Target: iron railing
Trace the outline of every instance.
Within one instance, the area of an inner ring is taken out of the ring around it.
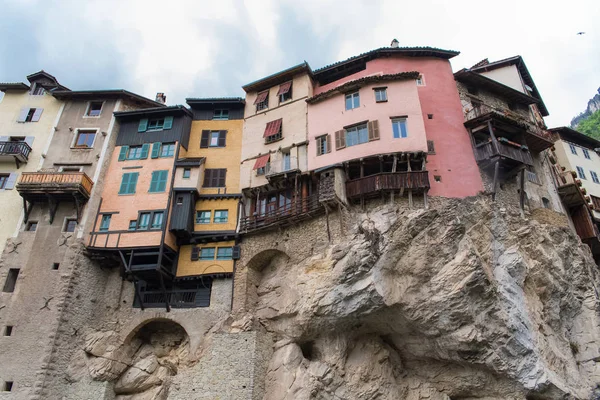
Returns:
[[[31,151],[31,147],[25,142],[0,141],[0,155],[10,155],[20,157],[22,161],[26,161]]]
[[[167,301],[172,308],[183,308],[204,307],[208,307],[210,302],[210,296],[202,296],[199,289],[179,289],[175,290],[168,290],[164,293],[162,290],[146,291],[141,291],[140,294],[143,304],[145,308],[155,308],[164,307]],[[136,296],[134,304],[135,308],[140,306],[139,301]]]

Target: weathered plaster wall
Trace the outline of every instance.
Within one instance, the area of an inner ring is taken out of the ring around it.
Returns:
[[[516,65],[507,65],[507,66],[495,69],[489,71],[485,71],[479,72],[483,75],[491,79],[493,79],[523,93],[527,93],[525,90],[524,84],[521,79],[520,74]]]

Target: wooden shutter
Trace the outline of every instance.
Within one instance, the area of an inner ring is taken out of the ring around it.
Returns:
[[[17,122],[25,122],[29,112],[29,108],[22,108],[18,117]]]
[[[199,258],[200,248],[195,246],[191,248],[191,261],[197,261]]]
[[[200,145],[200,148],[208,148],[209,146],[209,141],[210,131],[208,130],[202,130]]]
[[[10,173],[7,179],[5,184],[4,189],[13,189],[17,179],[17,173]]]
[[[335,132],[336,150],[346,147],[346,141],[345,134],[345,130],[340,130]]]
[[[142,145],[141,156],[140,154],[140,159],[147,159],[149,150],[149,145],[150,144],[146,143]]]
[[[317,138],[316,139],[316,155],[319,156],[321,155],[321,150],[323,137],[319,137]]]
[[[325,138],[326,142],[326,152],[329,153],[331,152],[331,135],[329,134],[327,134]]]
[[[205,169],[204,172],[204,176],[203,187],[210,187],[211,180],[212,176],[212,169]]]
[[[368,135],[369,141],[379,140],[380,139],[378,123],[378,119],[373,121],[369,121],[368,124]]]
[[[130,192],[132,194],[136,192],[136,188],[138,179],[139,173],[135,172],[137,173],[133,173],[129,174],[131,175],[129,182],[129,194]]]
[[[122,146],[120,150],[119,157],[118,156],[118,161],[123,161],[126,159],[129,147],[130,146]]]
[[[168,130],[172,128],[173,122],[173,116],[169,116],[164,118],[163,130]]]
[[[225,130],[221,130],[220,132],[219,130],[218,145],[220,147],[225,147],[226,145],[226,137],[227,131]]]
[[[216,180],[216,186],[219,187],[225,187],[227,169],[219,169],[218,176],[217,174],[218,178]]]
[[[31,149],[35,138],[34,136],[26,136],[24,140],[29,146]]]
[[[237,245],[232,247],[232,258],[233,260],[237,260],[241,258],[241,249],[239,245]]]
[[[163,171],[158,171],[157,178],[156,190],[162,192],[166,190],[167,179],[168,175],[168,171],[166,170],[161,170]]]
[[[130,182],[131,174],[129,173],[124,173],[122,177],[121,186],[120,184],[119,194],[127,194],[128,192],[129,180]]]
[[[157,191],[159,176],[161,171],[153,171],[151,175],[151,180],[149,190],[149,192],[157,192],[158,190]]]
[[[32,117],[32,122],[37,122],[40,120],[43,110],[43,108],[36,108]]]
[[[138,132],[145,132],[147,129],[148,123],[148,119],[141,119],[139,123],[138,130]]]
[[[152,144],[152,149],[151,158],[154,159],[159,158],[160,154],[161,144],[161,142],[156,142]]]

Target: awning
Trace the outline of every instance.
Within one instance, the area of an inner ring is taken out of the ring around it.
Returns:
[[[256,170],[260,168],[264,168],[266,166],[270,159],[270,153],[265,155],[264,155],[257,158],[253,169]]]
[[[256,106],[256,104],[264,102],[267,97],[269,92],[268,91],[264,91],[260,93],[259,93],[254,103]]]
[[[263,137],[265,138],[268,137],[275,135],[281,131],[282,120],[280,117],[280,119],[272,121],[267,123]]]
[[[280,85],[277,95],[278,96],[288,93],[290,91],[292,83],[292,81],[288,81]]]

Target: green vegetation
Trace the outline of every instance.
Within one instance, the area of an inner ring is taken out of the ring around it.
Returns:
[[[600,110],[598,110],[585,119],[581,120],[578,125],[576,129],[580,132],[585,134],[595,139],[600,140]]]

